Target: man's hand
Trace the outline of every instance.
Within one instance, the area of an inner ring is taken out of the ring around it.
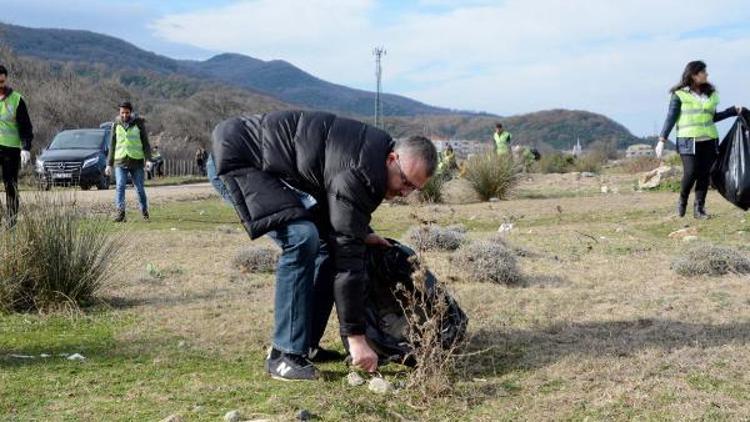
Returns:
[[[29,164],[31,158],[30,151],[24,150],[22,150],[21,153],[20,158],[21,156],[21,163],[24,167]]]
[[[112,167],[108,165],[105,169],[105,175],[107,176],[111,176],[112,172]]]
[[[738,105],[735,105],[735,109],[736,109],[738,115],[742,113],[743,109],[743,107]]]
[[[378,367],[378,359],[377,355],[367,343],[364,335],[348,336],[349,349],[352,359],[352,365],[369,373],[375,372]]]
[[[369,233],[364,240],[364,243],[369,246],[392,247],[393,245],[385,239],[379,236],[374,233]]]
[[[661,159],[663,155],[664,146],[664,142],[660,140],[657,144],[655,148],[655,154],[657,158]]]

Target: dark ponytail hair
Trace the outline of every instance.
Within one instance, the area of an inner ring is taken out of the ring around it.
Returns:
[[[698,60],[696,61],[692,61],[687,64],[683,72],[680,82],[669,90],[673,93],[685,87],[691,87],[693,83],[692,76],[706,70],[706,64],[702,61]],[[707,82],[698,87],[699,93],[709,96],[715,92],[715,87]]]

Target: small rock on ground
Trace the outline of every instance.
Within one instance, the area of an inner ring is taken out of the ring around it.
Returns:
[[[696,236],[698,235],[698,231],[697,227],[690,227],[682,229],[673,232],[668,235],[669,238],[677,239],[686,237],[687,236]]]
[[[238,422],[242,419],[241,416],[240,412],[237,410],[233,410],[226,413],[223,418],[225,422]]]
[[[383,378],[375,377],[370,380],[368,387],[369,390],[378,394],[386,394],[392,392],[394,389],[392,384]]]
[[[303,409],[298,412],[296,416],[297,420],[302,421],[308,421],[312,418],[312,414],[308,411],[304,409]]]
[[[362,377],[362,376],[355,372],[351,372],[346,377],[348,385],[354,387],[364,385],[365,381]]]
[[[179,415],[175,414],[169,416],[168,417],[161,420],[160,422],[183,422],[183,420]]]

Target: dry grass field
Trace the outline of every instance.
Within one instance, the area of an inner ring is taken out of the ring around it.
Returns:
[[[707,203],[713,219],[701,222],[673,217],[674,193],[634,193],[632,175],[584,178],[566,175],[529,175],[511,200],[499,202],[380,206],[372,225],[381,234],[400,239],[410,227],[428,221],[441,225],[464,224],[472,241],[492,237],[502,223],[512,223],[506,242],[527,252],[518,261],[527,283],[517,288],[467,280],[452,263],[452,252],[426,252],[423,257],[430,269],[449,287],[469,317],[469,338],[451,394],[420,405],[406,389],[384,397],[342,381],[349,371],[343,363],[321,364],[325,379],[309,383],[280,383],[265,376],[262,364],[272,325],[273,274],[243,274],[230,265],[235,254],[250,243],[232,209],[221,203],[208,187],[172,188],[170,195],[153,188],[154,205],[150,224],[129,215],[130,222],[112,230],[128,238],[129,248],[121,271],[101,295],[102,303],[94,308],[60,314],[0,316],[0,420],[134,420],[158,420],[177,414],[184,420],[220,420],[226,412],[238,408],[245,419],[291,420],[303,408],[320,420],[749,420],[750,408],[750,278],[741,275],[683,278],[670,269],[672,259],[685,251],[687,243],[668,234],[688,226],[697,229],[697,241],[727,245],[749,253],[750,217],[711,192]],[[81,202],[100,207],[112,198],[104,192],[81,193]],[[342,350],[333,316],[324,345]],[[391,365],[381,371],[389,379],[402,379],[407,369]],[[81,353],[87,360],[78,363],[58,356],[62,353]],[[254,244],[272,246],[266,238]]]

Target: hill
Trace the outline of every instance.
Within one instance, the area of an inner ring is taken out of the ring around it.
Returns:
[[[374,93],[350,88],[322,80],[282,60],[266,61],[238,54],[221,54],[204,61],[177,60],[146,51],[120,39],[88,31],[28,28],[14,25],[0,24],[0,42],[8,45],[17,55],[35,58],[52,73],[69,72],[98,83],[104,81],[122,91],[121,96],[142,99],[143,111],[157,118],[154,129],[165,130],[198,143],[207,143],[211,123],[235,114],[246,114],[285,108],[305,108],[327,110],[372,123]],[[515,142],[542,148],[569,149],[579,137],[584,146],[598,141],[616,144],[620,149],[639,141],[627,129],[605,116],[585,111],[567,110],[550,110],[501,118],[495,115],[461,112],[427,105],[402,96],[384,94],[385,125],[395,138],[421,133],[430,137],[490,140],[495,122],[501,120],[513,134]],[[208,97],[215,108],[209,120],[202,119],[197,99],[204,101]],[[199,126],[203,132],[196,132],[193,124],[196,119],[201,121]]]
[[[613,144],[622,149],[632,144],[642,142],[640,138],[635,137],[623,126],[608,117],[587,111],[557,109],[536,112],[507,117],[457,115],[445,116],[423,116],[411,118],[389,118],[385,120],[386,128],[396,137],[406,136],[411,133],[418,132],[434,137],[453,139],[475,139],[490,142],[496,122],[501,122],[513,135],[513,142],[543,149],[553,149],[566,150],[571,148],[579,137],[584,148],[595,142]]]
[[[163,75],[175,74],[192,78],[200,78],[271,95],[285,102],[308,108],[328,110],[345,114],[366,116],[372,114],[375,96],[373,92],[355,89],[321,80],[282,60],[265,61],[238,54],[221,54],[204,61],[177,60],[146,51],[118,38],[82,30],[31,28],[0,23],[0,38],[19,54],[49,60],[84,64],[99,63],[118,70],[124,69],[154,72]],[[385,94],[383,98],[383,110],[385,115],[450,114],[452,110],[430,106],[402,96]]]

